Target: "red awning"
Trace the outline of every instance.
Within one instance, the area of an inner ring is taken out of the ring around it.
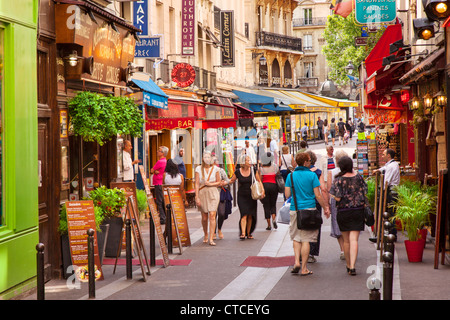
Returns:
[[[254,118],[254,114],[253,111],[246,108],[242,106],[237,104],[233,104],[236,108],[238,114],[238,118],[241,119],[252,119]]]
[[[383,67],[382,64],[383,58],[389,56],[390,44],[394,42],[402,39],[402,31],[401,24],[395,24],[388,26],[379,40],[368,56],[365,60],[365,63],[367,74],[369,77],[376,71]]]
[[[201,121],[203,120],[198,120],[196,121],[195,122],[195,128],[200,129],[208,129],[227,128],[236,128],[236,120],[209,120]]]

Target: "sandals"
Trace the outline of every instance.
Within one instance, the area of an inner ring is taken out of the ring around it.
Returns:
[[[247,239],[254,239],[254,238],[251,234],[247,236]]]
[[[216,246],[216,243],[214,241],[210,241],[209,244],[211,246]]]
[[[307,273],[301,273],[300,276],[306,276],[311,275],[314,273],[311,271],[309,269]]]
[[[291,271],[292,274],[298,274],[301,268],[301,266],[294,266],[292,270]],[[313,274],[313,272],[309,270],[308,269],[307,273],[300,273],[300,276],[308,276]]]
[[[240,239],[241,240],[245,240],[245,235],[243,234],[239,237]]]

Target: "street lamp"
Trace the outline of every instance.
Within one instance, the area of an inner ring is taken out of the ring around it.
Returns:
[[[352,61],[349,61],[348,65],[345,68],[346,71],[351,75],[355,69],[354,65],[353,65]]]
[[[440,107],[442,107],[446,106],[447,102],[447,98],[446,94],[442,91],[440,91],[433,97],[435,97],[437,101],[437,105]]]

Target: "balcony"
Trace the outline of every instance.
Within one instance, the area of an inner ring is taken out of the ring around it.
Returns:
[[[303,87],[313,88],[317,88],[319,84],[318,78],[308,78],[302,77],[304,78],[298,78],[297,81],[297,85],[302,88]]]
[[[302,39],[296,37],[292,37],[263,31],[261,32],[256,32],[256,47],[273,47],[279,49],[292,50],[290,51],[302,52]]]
[[[293,27],[299,27],[318,26],[325,26],[327,21],[327,17],[316,17],[314,18],[299,18],[293,19]]]

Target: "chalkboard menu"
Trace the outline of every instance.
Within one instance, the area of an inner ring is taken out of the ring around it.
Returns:
[[[67,201],[66,204],[69,242],[71,253],[72,263],[74,267],[76,276],[80,281],[85,282],[89,281],[88,266],[88,239],[87,230],[91,229],[95,230],[94,237],[94,250],[95,280],[102,280],[104,279],[98,252],[97,233],[96,229],[94,205],[92,200],[88,200],[84,201]]]

